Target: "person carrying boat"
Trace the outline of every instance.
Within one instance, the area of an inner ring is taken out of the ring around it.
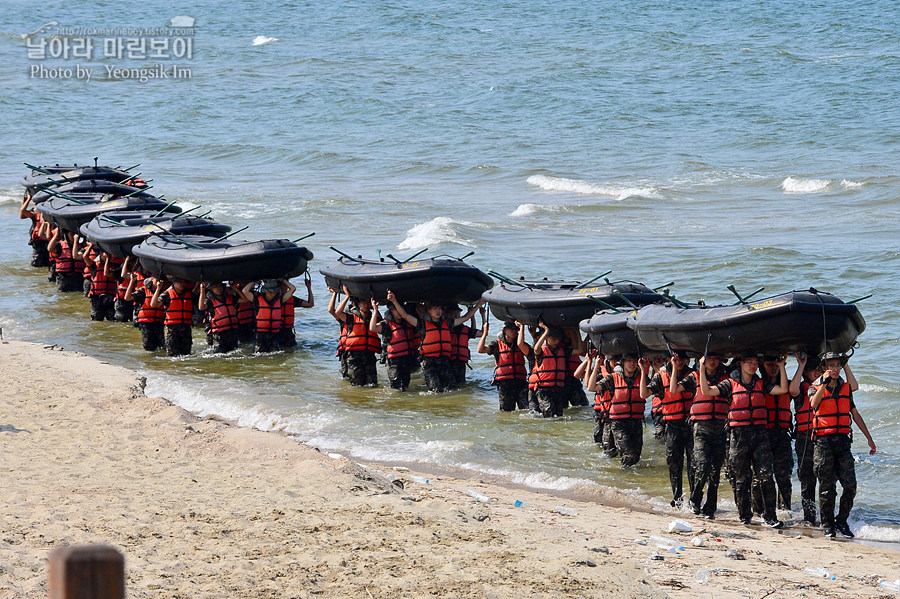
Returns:
[[[238,330],[237,311],[238,301],[247,301],[242,297],[236,298],[232,290],[226,287],[223,282],[216,281],[201,284],[198,302],[199,309],[206,312],[207,344],[212,348],[214,353],[226,353],[237,348],[238,344],[237,328]]]
[[[793,456],[790,433],[792,423],[791,398],[789,390],[784,393],[778,394],[766,394],[767,418],[767,433],[769,437],[769,443],[773,456],[773,474],[777,490],[777,509],[791,510]],[[778,356],[766,355],[763,359],[760,373],[764,383],[774,381],[779,375],[779,369],[776,361]],[[761,513],[761,490],[760,481],[754,480],[753,489],[753,504],[755,512]]]
[[[169,288],[164,290],[161,284],[157,284],[149,305],[153,308],[164,307],[164,338],[167,355],[171,357],[190,354],[192,346],[192,327],[195,293],[195,284],[181,279],[173,278]]]
[[[804,353],[796,353],[797,370],[790,383],[789,392],[794,403],[795,422],[794,431],[798,479],[800,483],[801,502],[805,522],[812,526],[818,526],[816,491],[817,481],[814,469],[814,453],[812,413],[809,402],[809,389],[813,382],[822,374],[818,357],[811,357]]]
[[[477,336],[481,337],[483,329],[476,329],[474,315],[470,320],[470,324],[463,323],[452,328],[450,332],[451,344],[450,366],[455,379],[455,386],[463,386],[466,381],[466,372],[471,356],[469,345],[470,338]],[[460,317],[462,312],[459,304],[451,304],[445,307],[445,313],[449,319],[454,320]],[[479,309],[483,328],[486,321],[486,311],[482,305]]]
[[[343,379],[349,379],[347,361],[346,346],[347,324],[338,317],[337,304],[337,296],[338,292],[328,286],[328,290],[331,294],[327,310],[337,321],[340,327],[340,332],[335,356],[339,359],[339,370]],[[347,302],[341,302],[342,312]]]
[[[477,349],[478,353],[492,355],[496,364],[491,384],[497,387],[501,412],[527,409],[527,357],[532,353],[532,349],[525,341],[524,335],[525,327],[521,322],[505,322],[498,337],[489,344],[485,342],[489,332],[489,322],[484,321]]]
[[[34,267],[48,267],[50,263],[48,247],[48,241],[40,237],[40,230],[43,223],[42,215],[34,211],[28,209],[32,196],[30,192],[26,190],[19,213],[20,219],[30,219],[31,223],[29,230],[29,239],[28,244],[32,246],[32,256],[30,264]]]
[[[344,353],[347,369],[347,378],[352,385],[359,386],[377,386],[377,361],[376,356],[381,350],[381,344],[378,335],[370,329],[369,325],[372,315],[372,307],[371,302],[357,298],[351,297],[344,286],[345,297],[337,306],[331,314],[345,327],[344,340]]]
[[[307,300],[301,300],[293,294],[284,301],[282,309],[282,324],[279,334],[279,344],[281,348],[292,348],[297,346],[296,338],[294,330],[295,318],[295,307],[310,308],[314,307],[314,300],[311,279],[307,276],[305,279],[305,285],[307,289]],[[287,289],[287,280],[282,280],[280,284],[283,291]]]
[[[134,314],[134,304],[132,300],[124,299],[130,283],[132,274],[131,265],[132,257],[127,257],[121,264],[119,269],[116,273],[116,294],[114,302],[114,319],[118,322],[132,322]]]
[[[110,257],[103,251],[96,253],[96,258],[86,262],[91,275],[91,283],[89,294],[91,307],[90,314],[91,319],[95,321],[114,320],[115,316],[115,300],[117,283],[110,270]],[[83,255],[90,255],[94,244],[90,243],[85,247]]]
[[[616,457],[618,453],[615,447],[609,415],[610,403],[613,395],[607,391],[602,393],[595,393],[595,399],[593,407],[594,417],[593,440],[611,457]],[[588,350],[587,358],[580,368],[584,377],[584,385],[589,391],[596,386],[596,382],[612,373],[619,363],[620,356],[616,355],[605,357],[595,349]]]
[[[583,376],[576,375],[576,372],[583,375],[582,363],[580,356],[586,353],[585,340],[581,338],[578,328],[564,328],[563,342],[569,351],[569,358],[567,362],[567,372],[564,393],[567,406],[580,407],[589,405],[582,381]]]
[[[125,297],[140,306],[135,320],[135,324],[141,332],[143,350],[152,352],[165,347],[165,338],[164,327],[165,311],[162,306],[154,307],[150,305],[158,286],[163,292],[168,286],[167,282],[161,281],[154,276],[148,277],[142,280],[137,272],[133,271]]]
[[[451,368],[450,361],[452,346],[450,333],[451,329],[468,321],[485,302],[481,298],[463,315],[457,318],[448,319],[444,316],[443,305],[438,303],[430,303],[425,306],[426,314],[422,317],[413,316],[406,311],[393,292],[389,290],[386,298],[396,307],[398,312],[408,323],[416,328],[418,334],[422,340],[420,352],[422,359],[423,376],[430,391],[440,393],[456,385],[456,378]]]
[[[400,314],[392,303],[387,304],[388,312],[385,318],[381,319],[378,302],[373,297],[371,303],[372,309],[368,328],[373,332],[381,335],[384,341],[384,358],[387,364],[388,379],[392,388],[402,391],[406,391],[410,383],[411,375],[417,364],[419,343],[416,337],[416,330]]]
[[[629,353],[623,355],[621,364],[615,368],[612,372],[595,383],[587,390],[598,393],[609,393],[611,397],[609,407],[609,417],[615,452],[621,456],[622,467],[634,466],[640,459],[643,445],[643,425],[645,402],[640,393],[641,381],[646,385],[650,364],[646,358],[638,360],[638,354]],[[611,457],[615,456],[610,452],[606,452]]]
[[[662,397],[654,394],[650,398],[651,409],[650,407],[650,419],[654,427],[654,431],[653,435],[656,440],[665,443],[666,437],[666,432],[665,421],[663,418],[663,414],[660,409],[662,402]],[[665,354],[656,354],[651,359],[651,380],[668,363]]]
[[[691,393],[690,416],[693,440],[693,486],[689,498],[689,505],[692,512],[712,520],[717,509],[717,497],[721,471],[725,461],[727,438],[726,426],[729,401],[721,397],[704,395],[700,389],[698,371],[691,371],[679,382],[673,391]],[[720,354],[708,353],[705,362],[705,378],[714,385],[724,381],[728,376],[728,372],[722,363]],[[706,492],[706,501],[703,502],[704,488]]]
[[[706,377],[705,358],[700,358],[699,380],[702,395],[719,397],[731,401],[727,418],[731,436],[728,450],[735,500],[740,520],[744,525],[752,522],[752,483],[754,475],[761,483],[763,517],[767,526],[780,529],[784,525],[776,516],[776,490],[772,472],[773,460],[766,428],[768,421],[765,394],[780,394],[788,391],[788,382],[784,367],[784,358],[780,357],[777,362],[781,377],[777,384],[773,382],[765,383],[758,375],[759,359],[754,353],[740,356],[740,368],[733,371],[728,378],[712,387]]]
[[[230,281],[228,287],[235,295],[239,300],[236,306],[236,316],[238,324],[237,335],[239,343],[245,343],[255,340],[256,326],[253,303],[245,300],[239,291],[244,287],[245,283],[237,281]]]
[[[280,350],[279,335],[282,326],[282,314],[283,302],[294,294],[296,287],[288,281],[285,281],[286,287],[282,288],[281,283],[273,278],[258,282],[249,282],[240,290],[240,294],[245,301],[251,302],[254,308],[255,316],[256,339],[254,351],[258,353],[267,353]],[[258,291],[252,290],[258,284]]]
[[[534,350],[536,362],[535,368],[537,391],[536,395],[540,413],[545,418],[562,416],[564,410],[568,405],[568,399],[566,393],[566,379],[569,374],[569,360],[572,351],[564,342],[565,333],[560,329],[554,329],[540,323],[543,328],[543,333],[535,343]]]
[[[848,364],[848,356],[833,352],[827,352],[821,357],[825,372],[809,387],[810,405],[813,412],[814,468],[819,484],[819,508],[825,537],[835,537],[835,529],[847,538],[855,537],[847,523],[857,490],[854,459],[851,450],[852,441],[851,420],[856,424],[867,440],[871,456],[876,453],[876,445],[853,401],[853,391],[858,389],[858,384]],[[839,480],[842,490],[837,516],[835,514],[836,484]],[[843,379],[840,375],[842,368],[847,378]]]
[[[54,255],[54,267],[55,279],[58,291],[63,292],[74,292],[82,290],[82,275],[81,270],[83,263],[72,254],[72,246],[75,235],[56,227],[48,244],[48,252]]]
[[[683,477],[686,463],[690,495],[693,491],[693,437],[689,417],[693,394],[685,389],[678,390],[678,383],[691,372],[687,354],[681,351],[674,351],[668,363],[654,375],[648,384],[643,376],[640,387],[642,397],[645,401],[652,395],[661,398],[659,409],[665,424],[666,461],[669,469],[669,475],[673,498],[670,503],[673,507],[680,507],[683,501]]]

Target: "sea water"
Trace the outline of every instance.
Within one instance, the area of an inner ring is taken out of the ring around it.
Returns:
[[[266,430],[283,430],[304,442],[359,459],[408,462],[480,472],[532,487],[594,496],[611,486],[664,507],[670,497],[663,448],[647,433],[642,463],[624,472],[593,445],[591,409],[574,408],[555,421],[499,411],[489,358],[475,356],[466,387],[443,395],[428,394],[418,374],[409,393],[351,387],[339,378],[334,352],[338,327],[325,310],[328,295],[317,269],[335,258],[329,244],[351,254],[475,253],[468,261],[510,275],[585,280],[612,268],[612,278],[638,280],[653,286],[675,281],[671,292],[685,300],[730,304],[729,283],[746,293],[764,285],[763,295],[813,287],[850,299],[873,293],[859,305],[868,323],[851,363],[862,387],[854,397],[879,447],[870,457],[861,434],[854,436],[859,487],[853,524],[861,538],[900,541],[900,410],[898,321],[900,257],[897,101],[900,96],[899,15],[890,2],[744,3],[696,2],[685,8],[662,2],[423,2],[412,3],[191,4],[156,3],[123,9],[121,3],[7,3],[0,15],[0,319],[5,337],[54,343],[136,369],[148,377],[148,389],[200,414],[215,414]],[[87,301],[78,294],[57,294],[42,272],[28,266],[27,225],[17,217],[24,163],[90,163],[95,155],[109,165],[135,165],[160,193],[191,205],[200,204],[222,223],[251,227],[240,236],[296,238],[309,232],[316,307],[298,312],[296,352],[253,357],[246,347],[225,356],[209,354],[197,331],[193,354],[179,359],[144,353],[131,325],[89,322]],[[140,35],[114,28],[163,28],[192,17],[191,55],[157,60],[116,47]],[[28,57],[42,38],[61,48],[89,35],[75,28],[97,28],[93,56]],[[129,75],[159,64],[188,70],[143,82]],[[723,510],[734,510],[727,484],[721,488]]]

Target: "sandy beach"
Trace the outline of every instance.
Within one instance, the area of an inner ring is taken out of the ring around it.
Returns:
[[[794,528],[780,533],[731,521],[690,519],[694,532],[678,535],[667,532],[674,515],[654,513],[646,506],[612,507],[625,498],[610,492],[610,506],[507,487],[494,480],[458,478],[426,469],[360,464],[307,447],[283,435],[242,428],[215,418],[200,419],[160,398],[147,397],[136,373],[85,356],[37,344],[4,341],[0,347],[0,447],[3,453],[2,528],[0,535],[0,597],[45,597],[49,550],[62,544],[101,543],[117,547],[125,555],[127,596],[184,598],[249,597],[661,597],[888,597],[877,580],[898,578],[900,551],[824,539],[818,531]],[[686,548],[676,555],[639,543],[653,534],[676,537]],[[835,579],[815,577],[804,569],[826,567]],[[470,488],[492,499],[484,504],[465,494]],[[708,583],[696,580],[700,568],[708,569]],[[575,515],[556,513],[557,505],[577,510]],[[689,543],[696,536],[704,540],[702,548]]]

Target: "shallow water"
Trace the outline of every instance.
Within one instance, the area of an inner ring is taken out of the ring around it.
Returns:
[[[489,361],[477,356],[466,388],[440,397],[424,393],[420,374],[411,393],[351,388],[339,379],[334,353],[336,326],[325,311],[327,297],[321,277],[314,276],[317,307],[298,314],[298,352],[269,356],[196,354],[173,360],[140,351],[136,329],[111,323],[90,323],[84,298],[60,295],[27,263],[26,226],[16,218],[23,161],[136,163],[161,194],[213,210],[211,215],[256,237],[296,237],[312,231],[313,271],[336,256],[327,247],[374,256],[377,249],[403,256],[422,250],[459,255],[475,250],[471,263],[507,274],[585,280],[612,268],[614,277],[659,285],[675,279],[673,293],[687,300],[731,302],[728,283],[748,292],[765,285],[767,294],[813,286],[848,299],[875,294],[860,304],[868,325],[852,365],[862,385],[855,399],[880,447],[877,456],[866,456],[864,440],[857,434],[859,491],[855,516],[869,539],[900,540],[900,445],[892,431],[900,423],[896,278],[900,265],[896,110],[900,90],[897,13],[886,2],[807,4],[789,9],[771,1],[727,6],[707,1],[684,9],[660,3],[563,2],[544,7],[515,1],[499,5],[478,2],[375,5],[350,2],[328,7],[197,4],[192,79],[141,82],[116,80],[66,81],[31,79],[22,35],[53,19],[66,26],[161,26],[186,8],[164,4],[123,15],[52,2],[0,14],[0,135],[0,324],[8,337],[56,343],[137,369],[149,377],[149,389],[200,413],[214,413],[265,429],[283,429],[312,445],[372,460],[415,461],[492,473],[532,486],[590,492],[597,485],[617,486],[662,504],[668,486],[662,449],[648,436],[641,466],[624,473],[590,443],[590,410],[572,409],[558,422],[498,412]],[[731,507],[728,486],[723,484],[724,508]],[[253,46],[258,35],[278,39]],[[83,65],[103,70],[100,59]]]

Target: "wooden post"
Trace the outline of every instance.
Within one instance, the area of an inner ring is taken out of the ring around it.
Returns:
[[[124,556],[112,546],[98,545],[77,545],[60,547],[53,550],[49,558],[48,589],[48,599],[124,599],[125,594],[124,571]]]

